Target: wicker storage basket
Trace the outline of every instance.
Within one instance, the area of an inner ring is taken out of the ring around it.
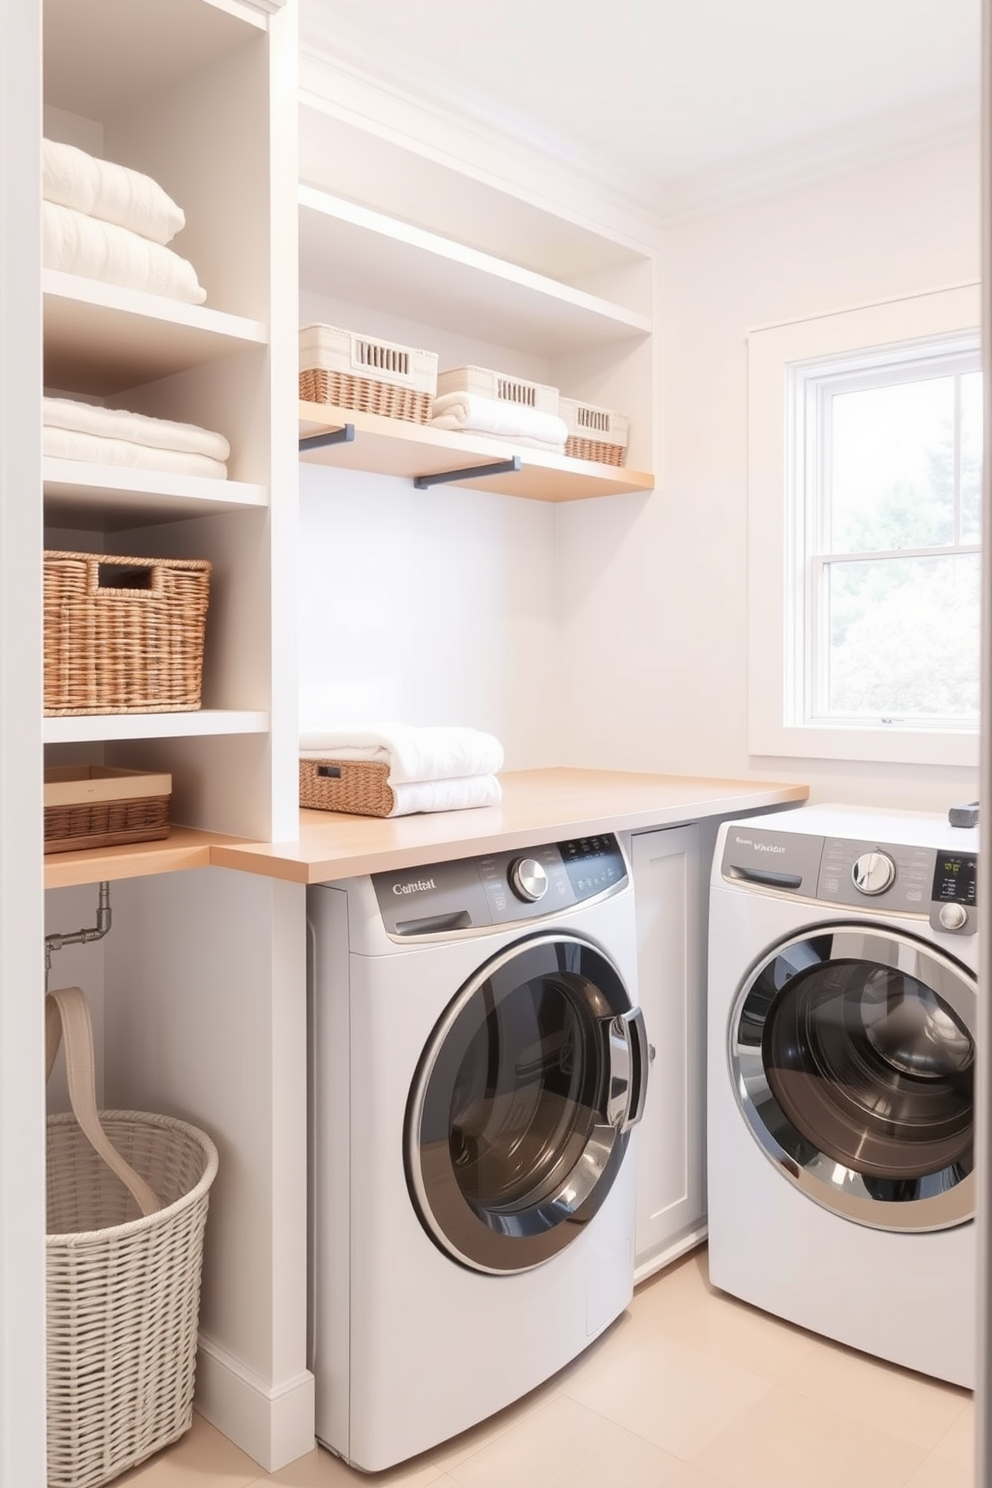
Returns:
[[[92,1040],[86,1003],[78,987],[48,995],[49,1071],[54,1061],[58,1022],[64,1026],[73,1112],[51,1116],[48,1122],[47,1348],[48,1488],[97,1488],[181,1436],[191,1426],[203,1237],[210,1187],[217,1169],[217,1152],[211,1140],[191,1125],[169,1117],[125,1111],[96,1112],[93,1090]],[[149,1199],[164,1206],[144,1214],[125,1182],[141,1195],[142,1182],[153,1190]],[[107,1160],[95,1150],[87,1128],[108,1148]]]
[[[208,604],[211,564],[204,560],[165,560],[46,550],[44,557],[44,713],[49,716],[117,713],[194,711],[200,707],[205,623]]]
[[[166,839],[169,833],[169,812],[172,783],[171,776],[95,765],[46,767],[44,774],[44,853],[51,853]]]
[[[565,447],[566,456],[620,467],[625,463],[629,436],[629,419],[622,414],[563,396],[560,400],[559,412],[569,429]]]
[[[300,758],[299,766],[300,805],[305,808],[382,817],[389,816],[395,803],[394,793],[388,784],[389,765],[372,761],[346,761],[305,759]]]
[[[465,392],[494,400],[516,404],[554,415],[559,413],[559,390],[554,387],[540,384],[474,365],[439,372],[437,380],[437,397],[456,392]]]
[[[410,422],[425,423],[430,419],[437,378],[438,355],[325,324],[313,324],[300,329],[299,398],[304,401],[373,413]]]

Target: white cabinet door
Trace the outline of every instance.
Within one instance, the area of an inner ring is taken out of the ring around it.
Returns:
[[[639,1280],[692,1246],[705,1232],[705,908],[700,824],[634,834],[630,842],[637,922],[639,999],[653,1053],[645,1111],[638,1132],[638,1172],[635,1247],[635,1270]]]

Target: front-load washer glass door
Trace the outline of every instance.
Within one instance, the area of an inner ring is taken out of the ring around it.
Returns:
[[[573,1241],[605,1201],[623,1162],[631,1127],[640,1118],[648,1075],[643,1015],[633,1006],[618,970],[598,949],[573,936],[547,933],[516,943],[481,967],[452,1000],[425,1049],[408,1102],[405,1156],[409,1188],[422,1224],[444,1252],[471,1268],[492,1273],[520,1272],[546,1261]]]
[[[839,1215],[876,1228],[923,1231],[949,1227],[972,1218],[974,1207],[973,1168],[976,982],[964,968],[926,944],[884,928],[821,927],[778,944],[751,972],[738,995],[730,1026],[730,1063],[738,1100],[752,1132],[779,1170],[809,1197]]]

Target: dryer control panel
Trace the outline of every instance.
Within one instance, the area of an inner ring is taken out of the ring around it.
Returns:
[[[627,882],[627,865],[615,835],[601,834],[582,838],[373,875],[372,882],[386,933],[397,938],[429,936],[544,918],[585,901],[614,893]]]
[[[724,878],[830,904],[926,916],[933,928],[947,934],[972,935],[977,930],[976,910],[977,854],[908,844],[753,829],[743,826],[729,832],[725,842],[722,871]]]

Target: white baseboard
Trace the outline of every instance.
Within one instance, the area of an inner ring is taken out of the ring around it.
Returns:
[[[705,1221],[679,1236],[658,1252],[651,1255],[635,1266],[634,1279],[635,1286],[669,1265],[675,1260],[701,1244],[707,1237],[708,1227]]]
[[[195,1409],[268,1472],[276,1471],[314,1449],[314,1378],[308,1370],[280,1386],[268,1385],[201,1332],[197,1363]]]

